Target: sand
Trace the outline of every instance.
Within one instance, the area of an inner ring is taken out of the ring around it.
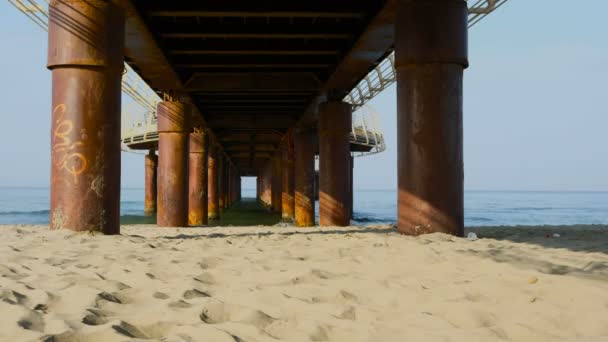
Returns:
[[[123,226],[121,237],[48,230],[40,226],[0,226],[0,341],[125,341],[142,339],[172,341],[503,341],[608,341],[608,228],[600,226],[472,229],[482,238],[476,241],[436,234],[416,238],[398,235],[392,227],[301,229],[290,227],[157,228],[153,226]],[[545,237],[558,232],[560,237]]]

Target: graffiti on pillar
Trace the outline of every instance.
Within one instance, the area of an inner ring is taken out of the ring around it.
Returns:
[[[81,140],[73,141],[69,136],[73,130],[73,121],[64,118],[67,108],[65,104],[58,104],[53,110],[53,118],[56,118],[53,134],[52,148],[54,155],[53,159],[56,167],[60,170],[64,170],[72,176],[75,184],[78,184],[78,175],[82,174],[87,168],[87,160],[83,154],[77,151],[85,144]]]

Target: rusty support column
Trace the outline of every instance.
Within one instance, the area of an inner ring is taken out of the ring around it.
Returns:
[[[208,163],[208,220],[214,220],[219,219],[219,213],[218,184],[218,175],[217,170],[218,166],[217,153],[218,153],[216,145],[209,142]]]
[[[282,152],[282,165],[283,169],[282,172],[282,220],[286,222],[292,222],[294,219],[294,176],[294,164],[293,137],[292,133],[289,133],[285,142]]]
[[[234,168],[233,185],[234,183],[233,190],[233,204],[235,204],[238,200],[238,190],[240,181],[240,177],[236,168]]]
[[[222,152],[218,150],[218,167],[217,171],[218,179],[218,185],[217,189],[218,189],[217,195],[218,199],[218,212],[221,214],[224,210],[224,184],[225,180],[224,175],[224,156]]]
[[[157,208],[157,180],[158,158],[154,150],[150,150],[148,155],[145,156],[145,194],[144,213],[147,215],[151,215],[156,214]]]
[[[207,189],[208,183],[207,174],[208,146],[208,135],[203,131],[198,131],[190,134],[189,141],[189,188],[188,211],[188,225],[193,226],[208,225],[208,206],[207,202],[208,198]]]
[[[260,186],[260,181],[261,177],[259,173],[258,172],[256,179],[256,200],[259,201],[261,200],[260,192],[261,184]]]
[[[295,159],[294,163],[295,191],[295,224],[302,227],[315,225],[315,200],[314,196],[315,168],[315,164],[314,160],[317,143],[317,137],[316,132],[312,129],[299,129],[295,131],[294,140],[294,153]]]
[[[273,166],[272,160],[268,160],[265,164],[263,171],[263,175],[262,184],[263,182],[262,191],[262,201],[264,205],[267,209],[272,210],[272,189],[271,185],[272,177],[272,164]]]
[[[120,138],[121,80],[123,62],[125,19],[123,9],[109,2],[96,3],[76,1],[51,1],[49,8],[50,14],[48,36],[48,67],[52,72],[51,180],[50,199],[50,229],[68,229],[76,231],[98,231],[108,234],[120,234]]]
[[[242,180],[240,175],[241,174],[237,175],[237,192],[236,197],[237,201],[240,201],[241,199],[242,184]]]
[[[350,215],[349,217],[352,219],[354,215],[354,158],[351,154],[350,159],[350,171],[349,180],[350,184],[349,187]]]
[[[282,158],[281,151],[277,151],[274,156],[272,160],[272,195],[272,208],[275,213],[281,213],[282,211]]]
[[[159,103],[157,108],[159,140],[158,198],[158,204],[157,225],[161,227],[182,227],[187,226],[188,219],[188,156],[189,124],[191,113],[191,107],[188,103],[164,101]]]
[[[230,207],[231,203],[231,193],[230,191],[232,183],[231,172],[231,166],[228,162],[226,172],[226,178],[227,182],[226,187],[226,201],[225,206],[227,210]]]
[[[350,222],[349,176],[350,172],[350,150],[349,133],[351,129],[352,115],[352,108],[350,104],[343,102],[334,101],[321,104],[318,124],[319,136],[319,171],[320,185],[319,189],[320,226],[348,226]]]
[[[468,66],[467,53],[467,6],[465,0],[417,1],[401,1],[397,12],[395,46],[398,107],[397,123],[398,141],[398,229],[401,233],[414,235],[436,232],[441,232],[463,236],[463,133],[462,118],[463,70]]]
[[[224,191],[224,209],[228,209],[230,205],[230,195],[229,191],[230,185],[230,164],[228,161],[228,157],[226,157],[225,165],[224,178],[225,176]]]

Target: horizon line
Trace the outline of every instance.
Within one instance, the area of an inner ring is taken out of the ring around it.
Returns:
[[[476,189],[464,189],[465,192],[595,192],[599,193],[604,192],[608,192],[608,189],[591,190],[575,189],[547,189],[543,190],[537,189]],[[10,185],[0,185],[0,188],[9,189],[50,189],[50,186],[44,186],[36,185],[32,186]],[[396,188],[355,188],[354,191],[396,191]],[[121,190],[144,190],[144,187],[134,187],[131,186],[127,187],[121,187]],[[241,188],[244,190],[254,191],[257,188]]]

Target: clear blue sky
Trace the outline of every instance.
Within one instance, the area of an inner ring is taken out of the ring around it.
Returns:
[[[576,2],[563,0],[511,0],[504,6],[471,29],[469,41],[470,68],[465,71],[464,123],[465,189],[532,190],[608,190],[608,45],[608,0],[588,0]],[[49,182],[50,134],[50,73],[46,68],[46,34],[5,1],[0,1],[0,41],[3,45],[0,61],[1,126],[0,143],[0,186],[47,186]],[[380,112],[388,146],[388,150],[379,155],[356,159],[355,184],[357,188],[396,189],[396,105],[395,90],[393,86],[370,103]],[[143,156],[123,153],[123,187],[143,187]]]

